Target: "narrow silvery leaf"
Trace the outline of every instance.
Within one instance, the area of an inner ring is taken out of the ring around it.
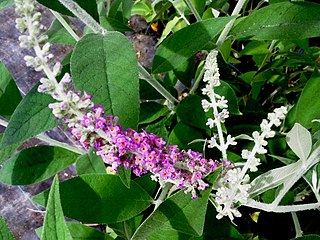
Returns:
[[[306,161],[306,160],[310,154],[312,146],[312,138],[310,133],[308,130],[298,123],[296,123],[289,133],[287,135],[287,142],[289,146],[292,150],[302,161]]]
[[[292,164],[271,170],[263,174],[262,174],[256,178],[251,182],[251,187],[249,191],[250,197],[254,197],[270,189],[272,189],[284,183],[296,173],[301,167],[301,163],[303,162],[299,161]]]

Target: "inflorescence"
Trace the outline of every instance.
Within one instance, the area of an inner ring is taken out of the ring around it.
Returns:
[[[112,170],[116,171],[120,167],[131,168],[134,174],[138,176],[150,172],[152,175],[152,179],[158,181],[162,187],[168,182],[173,184],[179,189],[185,188],[186,193],[191,192],[193,199],[197,198],[197,190],[203,190],[210,186],[202,180],[222,164],[210,159],[205,159],[202,154],[191,150],[186,151],[178,149],[176,145],[170,146],[161,138],[151,133],[151,134],[144,131],[140,133],[132,129],[123,129],[117,124],[118,120],[116,116],[106,115],[105,110],[101,105],[96,106],[91,100],[93,96],[85,92],[76,91],[71,81],[71,77],[67,72],[59,83],[55,78],[61,73],[61,63],[51,63],[53,56],[50,52],[50,43],[45,43],[47,37],[43,32],[44,27],[40,24],[41,14],[35,11],[37,3],[33,0],[16,0],[16,12],[22,17],[17,19],[16,26],[21,32],[26,34],[19,37],[21,42],[20,46],[24,48],[33,48],[37,57],[29,56],[25,57],[27,65],[33,67],[37,71],[44,71],[47,77],[40,80],[41,84],[38,88],[39,92],[50,94],[57,102],[48,105],[57,119],[62,120],[65,125],[67,125],[71,135],[77,139],[84,149],[88,150],[93,147],[97,155],[101,156],[104,162],[111,166]]]

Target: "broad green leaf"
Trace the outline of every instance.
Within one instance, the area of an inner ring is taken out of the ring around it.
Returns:
[[[60,200],[59,187],[59,182],[57,176],[55,176],[49,193],[48,202],[46,208],[46,212],[43,229],[41,236],[41,240],[72,240],[72,238],[68,228],[65,222],[63,213]]]
[[[177,115],[179,119],[180,120],[185,123],[198,128],[205,129],[209,129],[209,128],[206,124],[208,118],[213,116],[209,112],[205,113],[203,109],[201,103],[202,99],[200,96],[196,95],[190,95],[182,100],[177,107]]]
[[[49,95],[36,92],[38,86],[35,86],[23,99],[17,107],[12,116],[7,128],[6,129],[0,147],[3,148],[16,143],[24,141],[30,138],[35,136],[40,133],[53,128],[58,125],[58,124],[48,105],[54,101]]]
[[[83,225],[79,223],[73,222],[66,222],[66,224],[69,230],[71,236],[73,240],[111,240],[115,239],[113,238],[107,234],[104,233],[93,228]],[[39,227],[41,228],[37,228],[36,231],[37,235],[40,237],[42,233],[43,227]]]
[[[98,156],[91,150],[90,149],[89,153],[79,156],[76,162],[76,170],[78,174],[79,175],[93,173],[106,173],[106,168],[102,159],[101,156]]]
[[[215,87],[214,91],[221,96],[224,96],[228,102],[228,111],[232,114],[237,114],[237,115],[241,114],[239,110],[238,101],[238,100],[234,91],[228,83],[224,81],[220,81],[220,85],[221,86]]]
[[[120,222],[131,218],[137,215],[150,206],[153,200],[146,191],[133,181],[129,190],[122,182],[118,176],[106,174],[86,174],[68,180],[64,182],[60,183],[60,193],[62,206],[65,216],[75,219],[84,223],[111,223]],[[41,205],[45,205],[48,192],[46,191],[34,197],[33,200]]]
[[[14,236],[13,235],[7,226],[5,221],[1,215],[0,216],[0,239],[3,240],[14,240]]]
[[[204,227],[204,231],[202,237],[192,238],[192,240],[208,240],[212,239],[223,240],[244,240],[245,238],[240,234],[236,228],[233,223],[231,223],[228,219],[224,218],[218,220],[216,217],[217,213],[215,208],[213,204],[209,204],[207,209]]]
[[[118,174],[123,184],[128,188],[130,188],[131,184],[131,170],[130,168],[126,168],[123,166],[119,168],[118,169]]]
[[[195,59],[192,57],[190,58],[179,66],[179,67],[173,70],[173,71],[175,75],[185,86],[190,87],[194,78],[195,72]]]
[[[0,164],[6,160],[11,156],[12,156],[12,155],[20,145],[20,143],[16,143],[1,149],[0,152]],[[1,132],[0,137],[0,142],[2,138],[2,136],[3,135]]]
[[[320,77],[320,73],[316,70],[306,84],[301,93],[297,103],[295,107],[292,117],[296,120],[294,121],[299,123],[306,128],[310,128],[312,125],[312,120],[320,118],[320,100],[318,92],[314,89],[318,89],[319,85]]]
[[[155,134],[160,137],[164,139],[166,142],[168,139],[168,137],[169,133],[166,127],[166,122],[169,121],[171,121],[166,118],[164,118],[159,121],[154,123],[152,123],[148,124],[145,129],[146,132]]]
[[[289,146],[296,155],[304,162],[305,162],[310,154],[312,146],[312,138],[311,134],[308,130],[298,123],[296,123],[292,129],[288,133],[286,138]]]
[[[289,1],[270,5],[262,8],[259,10],[255,11],[250,15],[241,20],[230,33],[237,39],[271,40],[277,39],[281,40],[290,39],[296,40],[297,39],[302,39],[320,36],[320,15],[318,14],[320,10],[320,4],[308,2],[290,2]]]
[[[138,184],[152,197],[155,191],[157,186],[157,182],[153,181],[151,178],[150,174],[151,173],[140,176],[139,178],[136,178],[132,181],[134,181]]]
[[[23,151],[10,158],[0,170],[0,181],[7,184],[14,185],[27,185],[39,182],[48,178],[59,172],[76,161],[78,154],[71,152],[61,148],[56,147],[42,146],[37,146],[39,147],[30,148]]]
[[[140,111],[139,124],[143,124],[150,123],[156,120],[162,116],[169,112],[169,109],[165,106],[161,104],[154,102],[145,102],[140,105]]]
[[[5,116],[9,116],[12,114],[22,98],[18,89],[13,79],[8,71],[2,63],[0,61],[0,115]]]
[[[136,56],[133,48],[129,40],[123,35],[117,32],[109,32],[104,36],[97,34],[88,34],[81,39],[76,45],[71,58],[71,72],[73,77],[73,81],[77,89],[84,90],[94,95],[93,100],[95,104],[102,104],[108,113],[119,117],[119,124],[126,128],[137,128],[139,113],[139,84],[137,62]]]
[[[67,222],[66,224],[69,230],[73,240],[111,240],[114,239],[110,236],[104,233],[90,227],[77,223],[71,222]]]
[[[184,149],[186,150],[191,148],[192,149],[199,152],[202,152],[202,143],[198,143],[200,142],[190,144],[193,140],[198,139],[203,139],[202,133],[197,129],[188,125],[184,124],[183,122],[179,122],[174,128],[172,131],[169,136],[168,143],[171,145],[178,145],[180,149]]]
[[[78,0],[74,0],[77,4],[93,17],[96,21],[99,21],[99,16],[98,14],[96,1]],[[51,9],[65,15],[73,16],[73,14],[68,10],[57,0],[49,0],[51,1],[43,0],[37,0],[38,2]]]
[[[289,179],[299,171],[302,166],[302,161],[298,161],[289,165],[273,169],[256,177],[251,183],[251,187],[249,191],[249,193],[252,198],[268,190],[276,187],[286,182],[287,179]]]
[[[179,235],[179,233],[187,234],[197,236],[201,236],[203,231],[206,212],[207,210],[208,198],[210,193],[210,189],[201,192],[201,196],[195,200],[191,198],[191,194],[185,194],[183,189],[181,190],[163,202],[143,223],[137,230],[131,240],[146,239],[150,240],[155,239],[159,240],[164,239],[174,239],[171,235]],[[170,234],[171,238],[167,238]]]
[[[205,8],[206,4],[206,0],[191,0],[195,8],[201,17],[203,15]]]
[[[126,221],[107,225],[119,236],[125,239],[131,239],[132,236],[141,223],[142,219],[143,219],[143,215],[139,215]]]
[[[144,17],[147,22],[151,22],[152,20],[156,15],[156,13],[150,1],[146,0],[138,0],[137,2],[136,0],[132,8],[131,14],[134,15],[139,15]]]
[[[219,18],[211,19],[206,20],[196,23],[190,25],[174,33],[165,40],[162,43],[157,50],[154,58],[153,65],[153,73],[157,73],[166,72],[179,67],[182,63],[186,61],[198,51],[202,49],[215,37],[216,37],[223,28],[232,18],[230,17],[223,17]]]
[[[48,38],[48,42],[53,43],[62,44],[75,45],[76,43],[76,41],[71,35],[62,25],[59,21],[55,19],[52,23],[50,27],[47,32]],[[70,22],[66,17],[65,19],[68,23]]]

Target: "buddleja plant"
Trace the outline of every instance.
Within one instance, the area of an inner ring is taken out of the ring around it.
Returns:
[[[0,172],[0,181],[14,185],[27,185],[47,179],[72,164],[76,165],[77,176],[60,183],[56,175],[50,189],[34,197],[34,201],[46,207],[44,226],[40,230],[41,239],[71,239],[75,238],[120,239],[214,239],[219,237],[245,239],[228,221],[227,227],[232,229],[231,233],[220,232],[216,227],[225,224],[226,218],[233,222],[242,217],[241,208],[246,206],[258,211],[292,213],[297,237],[303,236],[296,212],[319,208],[320,204],[318,173],[319,152],[318,136],[319,100],[315,100],[316,107],[305,109],[305,104],[313,95],[312,88],[318,78],[318,71],[316,67],[296,103],[279,99],[266,113],[257,111],[252,128],[235,129],[236,121],[249,112],[250,101],[258,100],[263,91],[260,79],[269,76],[277,84],[283,85],[285,78],[270,71],[285,66],[289,63],[266,66],[271,57],[276,61],[293,58],[284,53],[273,56],[276,43],[281,52],[281,41],[319,36],[319,17],[316,11],[320,9],[319,4],[282,2],[261,8],[235,24],[237,16],[247,1],[239,0],[230,16],[217,17],[220,7],[205,1],[170,1],[179,16],[179,20],[186,21],[184,27],[167,37],[168,31],[162,36],[150,71],[138,63],[133,47],[127,38],[113,24],[113,13],[131,7],[136,11],[143,1],[138,1],[132,6],[131,1],[116,1],[108,8],[105,17],[98,15],[96,3],[62,0],[42,3],[65,14],[74,14],[90,28],[90,32],[81,38],[75,34],[67,21],[57,11],[53,14],[76,43],[68,63],[55,62],[45,29],[42,24],[37,2],[33,0],[16,0],[16,27],[21,33],[19,47],[33,49],[33,54],[23,57],[28,67],[45,74],[38,83],[22,100],[12,115],[8,124],[2,119],[1,124],[7,127],[1,142],[1,162],[8,158]],[[240,78],[250,86],[253,95],[251,100],[242,96],[235,82],[221,81],[220,76],[219,59],[227,63],[238,63],[237,54],[252,54],[254,64],[259,70],[241,74]],[[301,184],[305,180],[309,185],[308,189],[314,193],[316,202],[297,204],[294,199],[282,204],[295,185]],[[60,124],[74,143],[63,143],[48,137],[44,132]],[[16,149],[23,141],[35,136],[50,146],[33,147],[17,153]],[[184,99],[178,101],[172,90],[178,79],[185,85],[188,93]],[[292,158],[277,155],[275,145],[285,140],[290,148]],[[237,53],[232,47],[232,40],[242,44],[242,39],[255,39]],[[106,233],[98,232],[82,224],[106,224]],[[193,57],[196,52],[202,52],[207,59],[199,64],[195,64]],[[281,167],[265,166],[269,157],[275,159]],[[311,12],[308,17],[290,18],[300,11]],[[296,28],[309,23],[313,24],[307,32]],[[79,222],[65,222],[64,215]],[[272,40],[265,52],[266,40]],[[268,21],[270,13],[275,15],[274,19]],[[158,73],[167,73],[163,80]],[[154,7],[165,2],[155,1]],[[193,15],[197,23],[190,24]],[[244,106],[241,114],[239,107],[240,103]],[[164,12],[171,6],[163,5]],[[272,197],[267,197],[270,191],[274,191]],[[267,155],[269,148],[272,156]],[[102,6],[101,14],[106,9]]]

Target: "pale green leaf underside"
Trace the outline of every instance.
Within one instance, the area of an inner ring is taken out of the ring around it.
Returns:
[[[292,150],[302,161],[306,161],[306,160],[310,154],[312,146],[312,138],[311,134],[308,130],[298,123],[296,123],[292,129],[288,133],[286,138],[289,146]]]

